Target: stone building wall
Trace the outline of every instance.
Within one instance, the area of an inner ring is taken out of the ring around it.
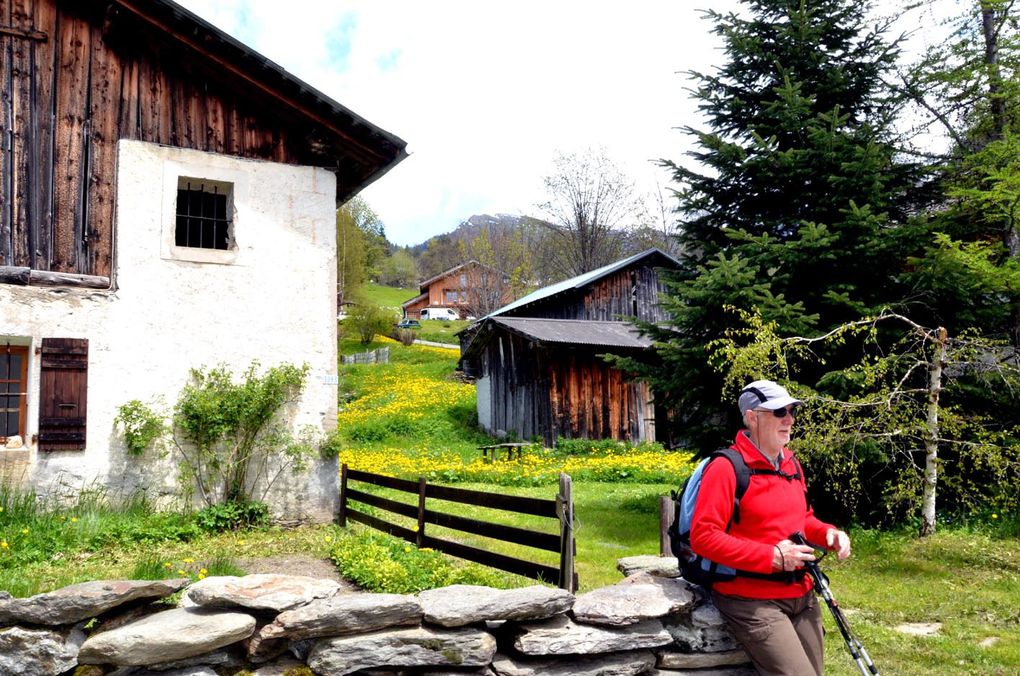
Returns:
[[[38,347],[43,337],[82,338],[89,340],[86,448],[73,451],[40,451],[33,438],[38,431],[41,359],[29,348],[27,423],[22,448],[0,448],[0,481],[20,483],[46,497],[76,494],[83,489],[101,487],[116,497],[142,491],[152,500],[179,496],[175,458],[130,458],[114,421],[119,406],[133,399],[172,406],[193,369],[225,364],[238,375],[257,359],[263,369],[286,362],[310,367],[305,387],[290,413],[294,432],[310,427],[324,433],[336,427],[335,212],[336,177],[329,171],[123,140],[118,143],[114,286],[106,290],[0,285],[0,343]],[[206,181],[230,187],[233,248],[221,250],[174,246],[177,191],[181,181]],[[338,507],[338,466],[333,459],[315,462],[303,476],[285,472],[267,497],[276,517],[291,521],[331,522]]]

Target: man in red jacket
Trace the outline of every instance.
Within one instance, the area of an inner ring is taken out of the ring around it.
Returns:
[[[733,520],[736,478],[733,466],[727,458],[716,458],[705,468],[693,516],[690,536],[692,549],[703,557],[746,573],[730,581],[713,583],[712,599],[760,673],[799,676],[823,673],[823,647],[821,617],[810,577],[803,572],[804,563],[815,559],[811,546],[794,544],[788,536],[801,531],[810,542],[823,543],[842,559],[850,555],[851,547],[847,533],[816,518],[807,502],[805,482],[798,463],[786,446],[790,439],[796,407],[802,404],[774,381],[761,380],[751,383],[740,392],[738,404],[746,428],[737,433],[733,446],[751,469],[774,470],[773,474],[752,474],[748,488],[739,505],[739,521]]]

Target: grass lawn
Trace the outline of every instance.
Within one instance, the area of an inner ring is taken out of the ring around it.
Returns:
[[[959,530],[944,531],[922,540],[909,533],[883,533],[875,531],[851,531],[856,552],[847,561],[826,563],[833,593],[844,609],[850,624],[882,673],[910,675],[945,674],[993,674],[1005,676],[1020,673],[1020,541],[1015,537],[993,537],[988,533]],[[823,609],[826,625],[826,673],[838,675],[859,674],[827,609]],[[918,637],[896,630],[897,625],[940,622],[938,634]]]
[[[385,286],[369,282],[362,285],[359,290],[359,297],[365,301],[373,304],[399,311],[402,303],[418,295],[419,291],[417,287],[406,288]]]
[[[907,532],[851,531],[856,553],[846,561],[826,561],[822,567],[830,576],[832,591],[882,674],[1020,674],[1020,542],[1006,526],[990,523],[974,530],[946,530],[922,540]],[[440,480],[450,469],[435,458],[445,450],[470,464],[484,438],[464,424],[473,414],[470,388],[444,402],[440,398],[417,409],[412,403],[431,387],[444,388],[457,357],[413,347],[392,352],[390,366],[348,366],[344,373],[362,395],[374,397],[372,383],[394,368],[408,387],[387,394],[373,405],[372,428],[363,430],[369,438],[349,442],[344,456],[356,466],[358,457],[376,463],[380,457],[411,457],[410,467],[400,466],[402,475],[435,474]],[[613,482],[574,480],[577,552],[576,566],[582,591],[621,580],[615,567],[617,558],[658,552],[658,499],[681,480],[677,479],[646,482]],[[827,608],[823,608],[826,636],[826,674],[842,675],[859,674]],[[429,533],[522,558],[556,564],[557,555],[433,527]],[[490,521],[497,514],[501,522],[555,533],[554,522],[457,504],[457,514]],[[458,482],[459,487],[545,498],[555,497],[556,485],[516,486]],[[941,622],[941,630],[934,636],[911,635],[895,630],[899,624]],[[505,461],[507,472],[523,473]]]
[[[458,320],[423,320],[421,329],[416,331],[417,338],[421,340],[459,345],[459,339],[455,334],[472,323],[468,321]]]
[[[552,499],[557,491],[555,461],[572,468],[577,548],[576,566],[582,591],[618,581],[617,558],[658,552],[658,498],[678,483],[685,466],[682,454],[643,454],[639,452],[601,453],[594,449],[558,458],[530,448],[523,459],[482,464],[476,447],[490,440],[475,427],[474,389],[451,374],[457,355],[448,350],[380,341],[392,348],[390,364],[345,366],[342,370],[342,397],[339,424],[346,443],[340,459],[370,471],[386,472],[388,460],[404,476],[423,475],[479,490]],[[922,540],[910,532],[851,531],[855,553],[848,561],[824,561],[832,590],[880,671],[885,674],[1014,675],[1020,673],[1020,547],[1014,514],[999,520],[944,529]],[[188,515],[154,514],[140,506],[125,513],[106,509],[97,498],[45,514],[28,498],[0,490],[0,588],[21,597],[84,580],[150,576],[163,568],[172,576],[229,571],[231,561],[286,554],[326,558],[355,530],[324,526],[284,530],[269,528],[214,534],[199,530]],[[826,629],[826,675],[847,676],[858,673],[826,608],[822,607]],[[500,522],[557,533],[556,522],[458,505],[457,514],[488,520],[498,513]],[[514,556],[556,564],[556,555],[490,541],[483,546]],[[905,634],[896,628],[907,623],[939,623],[938,633],[928,636]],[[482,538],[435,529],[430,533],[482,547]],[[502,584],[531,584],[526,579],[499,574]]]

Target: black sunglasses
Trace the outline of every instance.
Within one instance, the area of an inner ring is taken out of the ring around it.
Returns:
[[[764,409],[769,411],[777,418],[784,418],[788,413],[791,417],[796,416],[797,409],[800,407],[794,405],[777,409]],[[762,412],[765,411],[761,409],[756,409]]]

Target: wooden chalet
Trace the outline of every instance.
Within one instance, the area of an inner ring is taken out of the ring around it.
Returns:
[[[114,424],[117,407],[132,399],[174,401],[191,368],[224,364],[238,372],[253,361],[308,363],[316,377],[335,378],[335,208],[406,157],[404,141],[374,125],[170,0],[0,0],[0,125],[0,385],[13,396],[0,398],[0,478],[16,476],[44,495],[50,486],[98,481],[129,490],[172,491],[173,471],[125,471],[124,446]],[[308,387],[295,407],[297,420],[324,430],[335,425],[335,391]],[[301,486],[276,504],[278,512],[308,507],[315,519],[328,519],[329,487],[312,496]]]
[[[474,260],[469,260],[421,282],[418,295],[401,304],[404,317],[417,319],[422,317],[421,310],[448,308],[454,310],[462,320],[471,316],[482,316],[508,302],[508,288],[503,274]]]
[[[651,249],[599,269],[538,290],[489,314],[463,332],[461,367],[476,380],[480,425],[490,433],[522,439],[540,437],[551,446],[557,437],[625,440],[635,442],[655,439],[655,412],[647,384],[631,381],[599,356],[605,354],[639,356],[649,351],[652,342],[641,335],[628,319],[656,322],[667,319],[658,302],[664,289],[659,270],[679,267],[678,261],[658,249]]]

